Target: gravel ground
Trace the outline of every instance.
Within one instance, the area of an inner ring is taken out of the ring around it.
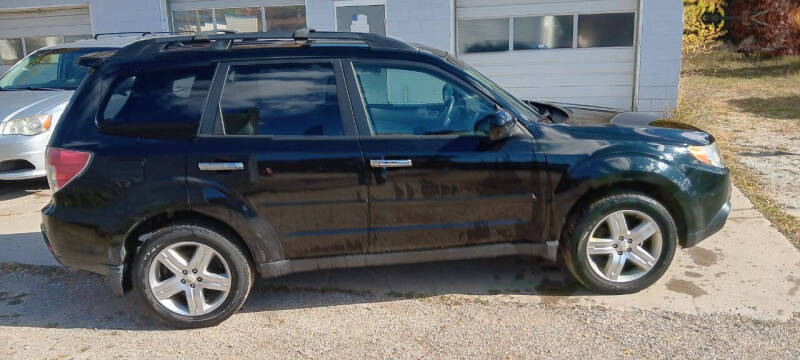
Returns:
[[[260,281],[243,310],[216,328],[181,331],[169,330],[139,313],[136,301],[130,296],[122,298],[110,296],[102,277],[55,268],[0,264],[0,358],[25,359],[54,358],[221,358],[251,357],[278,358],[488,358],[508,359],[529,358],[622,358],[800,358],[800,314],[785,322],[763,321],[732,315],[691,315],[667,312],[591,307],[562,302],[538,304],[523,303],[508,295],[442,295],[414,298],[400,298],[387,294],[356,293],[334,289],[298,289]]]

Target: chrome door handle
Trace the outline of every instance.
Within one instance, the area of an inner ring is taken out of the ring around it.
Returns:
[[[370,166],[373,168],[393,168],[412,167],[412,160],[408,159],[402,160],[370,160]]]
[[[241,170],[245,169],[243,163],[239,162],[202,162],[198,164],[199,170],[204,171],[220,171]]]

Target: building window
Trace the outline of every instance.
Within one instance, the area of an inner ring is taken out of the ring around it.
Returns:
[[[531,50],[565,48],[573,48],[573,15],[565,15],[562,16],[515,17],[513,20],[514,50]]]
[[[214,22],[211,10],[188,10],[184,11],[173,11],[172,14],[174,31],[181,32],[189,32],[210,31],[214,30]]]
[[[278,6],[208,9],[182,10],[172,11],[172,23],[173,31],[180,32],[188,32],[192,33],[201,31],[232,30],[239,32],[284,31],[292,31],[306,27],[306,8],[302,5],[294,5],[290,6]]]
[[[510,49],[509,44],[509,30],[510,22],[509,18],[497,18],[493,19],[481,19],[459,20],[458,25],[457,37],[458,41],[458,53],[473,53],[488,52],[507,51]]]
[[[602,14],[578,15],[578,48],[604,47],[626,47],[633,46],[635,29],[635,13],[616,13],[612,14]]]
[[[386,35],[385,5],[358,5],[354,6],[336,6],[337,31],[372,33],[382,35]]]
[[[292,31],[306,27],[306,6],[298,5],[296,6],[272,6],[266,8],[267,31]]]
[[[19,61],[24,56],[22,44],[22,39],[0,39],[0,65],[12,65]]]
[[[215,9],[215,16],[217,30],[233,30],[239,32],[255,32],[262,31],[263,27],[262,20],[262,8],[258,7],[250,7],[246,8]]]
[[[12,65],[24,57],[41,48],[65,43],[69,43],[81,40],[92,39],[92,35],[73,35],[69,36],[52,36],[30,37],[20,38],[0,39],[0,65]]]

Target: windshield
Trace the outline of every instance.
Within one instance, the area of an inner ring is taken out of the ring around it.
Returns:
[[[76,59],[85,54],[108,50],[104,48],[63,48],[37,51],[21,60],[0,78],[0,90],[75,90],[89,69],[74,64]]]
[[[452,64],[464,70],[470,75],[503,98],[505,100],[515,106],[515,107],[527,121],[534,122],[539,120],[541,116],[537,111],[513,95],[508,92],[493,81],[470,66],[462,61],[448,54],[445,59]]]

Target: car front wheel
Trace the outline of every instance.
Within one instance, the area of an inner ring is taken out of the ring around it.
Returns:
[[[242,305],[246,299],[253,281],[253,272],[243,250],[221,232],[198,225],[175,225],[166,227],[153,233],[138,252],[133,265],[134,289],[148,310],[157,318],[169,326],[177,328],[196,328],[216,325],[234,314]]]
[[[637,292],[649,286],[660,278],[667,270],[674,256],[677,243],[677,232],[675,223],[668,210],[657,201],[643,194],[631,193],[623,193],[609,196],[594,202],[581,212],[572,216],[568,222],[561,246],[561,251],[568,268],[575,278],[588,288],[601,293],[616,294]]]

